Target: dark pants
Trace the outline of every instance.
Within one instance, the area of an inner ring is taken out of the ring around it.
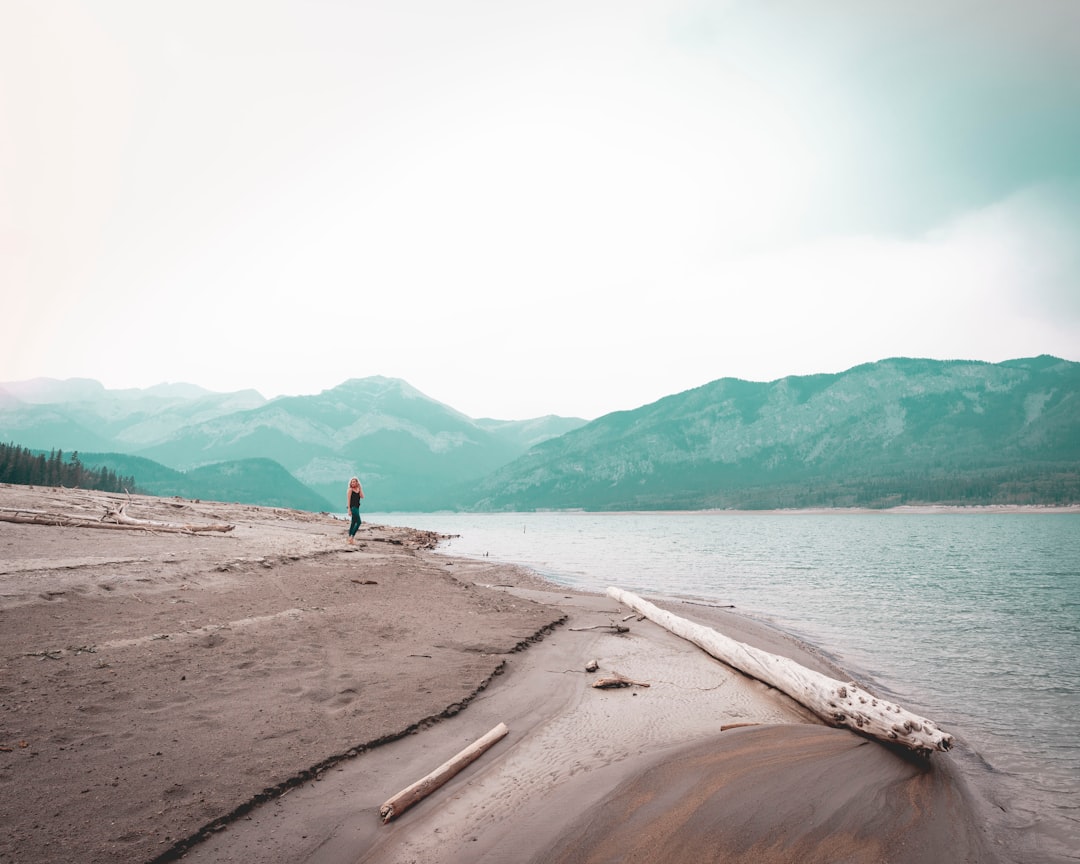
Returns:
[[[361,519],[359,511],[359,506],[350,507],[351,518],[351,522],[349,530],[349,536],[353,538],[361,524]]]

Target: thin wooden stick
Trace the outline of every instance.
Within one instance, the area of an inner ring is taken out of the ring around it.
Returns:
[[[499,723],[496,727],[435,770],[387,800],[380,808],[379,812],[384,824],[388,822],[439,788],[509,733],[505,723]]]

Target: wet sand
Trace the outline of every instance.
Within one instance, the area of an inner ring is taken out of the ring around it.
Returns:
[[[436,536],[407,529],[364,527],[356,550],[344,546],[344,524],[328,517],[280,510],[135,497],[127,512],[143,519],[236,525],[228,534],[174,534],[0,523],[0,643],[5,664],[0,719],[0,862],[103,861],[390,862],[813,861],[982,862],[996,860],[947,753],[920,761],[847,731],[828,728],[782,694],[742,675],[648,621],[640,621],[608,598],[568,591],[510,566],[448,558],[428,551]],[[510,735],[447,784],[385,826],[378,817],[379,805],[501,722]],[[839,671],[786,636],[726,610],[690,604],[664,604],[679,614],[834,676]],[[93,515],[104,512],[101,493],[0,486],[0,507]],[[647,685],[599,691],[590,682],[616,672]],[[583,671],[591,658],[600,662],[596,675]]]

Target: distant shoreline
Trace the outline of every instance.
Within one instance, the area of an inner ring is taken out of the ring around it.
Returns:
[[[656,515],[706,516],[714,515],[899,515],[970,514],[1080,514],[1080,503],[1065,505],[967,505],[925,504],[903,505],[887,508],[849,507],[770,508],[766,509],[729,509],[725,508],[693,510],[666,509],[614,510],[589,510],[578,508],[511,511],[501,510],[482,511],[454,510],[415,511],[403,510],[371,511],[369,516],[374,517],[396,513],[422,513],[434,515],[440,513],[487,515],[577,514],[594,516],[643,514]]]

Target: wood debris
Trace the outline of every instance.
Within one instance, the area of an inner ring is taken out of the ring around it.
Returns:
[[[648,683],[641,682],[630,679],[618,673],[614,673],[613,675],[596,679],[591,686],[600,689],[610,689],[632,687],[630,686],[651,687]]]

